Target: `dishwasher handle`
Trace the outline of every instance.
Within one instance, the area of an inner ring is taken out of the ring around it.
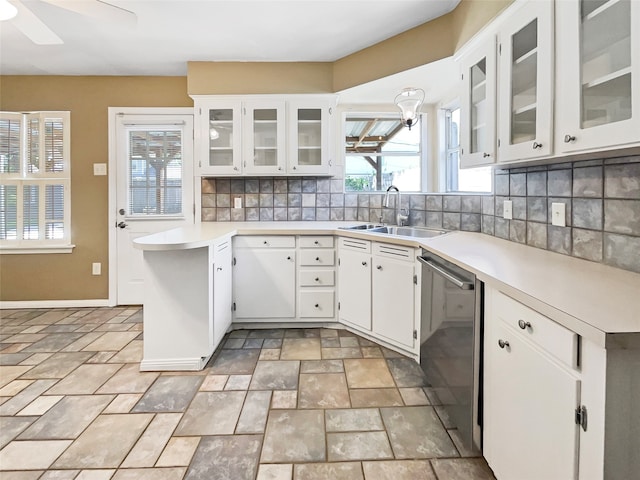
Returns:
[[[449,271],[444,267],[434,262],[428,257],[418,256],[417,259],[422,263],[430,268],[450,281],[454,284],[459,288],[465,290],[474,290],[474,283],[460,278],[453,273]]]

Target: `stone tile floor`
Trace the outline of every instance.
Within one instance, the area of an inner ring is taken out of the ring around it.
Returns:
[[[0,310],[0,476],[4,480],[119,480],[138,479],[161,480],[281,480],[359,480],[482,480],[494,478],[484,460],[461,446],[457,430],[452,428],[440,402],[446,392],[437,392],[425,385],[420,369],[413,361],[344,330],[320,329],[239,330],[230,333],[207,367],[201,372],[139,372],[142,351],[142,313],[139,307],[128,308]]]

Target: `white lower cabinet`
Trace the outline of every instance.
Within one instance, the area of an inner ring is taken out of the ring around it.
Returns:
[[[635,413],[640,397],[640,349],[636,341],[611,339],[606,348],[597,345],[493,288],[485,286],[484,360],[483,373],[483,454],[498,480],[554,479],[607,480],[635,478],[640,470],[640,417]]]
[[[383,337],[388,340],[406,347],[413,349],[417,339],[416,322],[416,300],[415,289],[417,285],[417,281],[415,261],[417,254],[414,248],[374,243],[374,250],[372,276],[372,329],[374,333]]]
[[[334,238],[331,234],[321,236],[299,236],[299,262],[298,285],[299,298],[298,307],[298,318],[302,321],[322,321],[335,319],[335,257]]]
[[[410,353],[414,353],[417,341],[416,320],[418,313],[416,305],[417,278],[415,265],[417,253],[415,248],[398,245],[385,244],[356,239],[341,238],[339,245],[339,320],[343,323]]]
[[[294,236],[247,236],[234,238],[233,294],[234,302],[234,318],[235,322],[250,321],[271,321],[296,317],[296,245]]]
[[[339,238],[339,245],[338,282],[339,320],[346,324],[370,331],[371,327],[371,242],[366,240]]]
[[[212,298],[209,304],[210,312],[210,316],[213,328],[213,350],[217,347],[232,323],[232,249],[231,240],[225,240],[220,242],[216,242],[210,250],[211,268],[210,273],[212,294]]]

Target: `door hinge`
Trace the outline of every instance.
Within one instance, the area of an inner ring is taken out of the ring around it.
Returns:
[[[413,333],[413,337],[416,341],[417,339],[417,330],[414,330]]]
[[[199,115],[202,115],[202,108],[199,108]]]
[[[501,55],[501,44],[499,44],[498,47],[498,54]]]
[[[414,274],[413,277],[413,282],[416,286],[418,283],[418,279],[417,274]]]
[[[575,410],[575,422],[576,424],[581,426],[583,430],[583,431],[587,431],[587,410],[585,406],[581,405],[582,406],[578,406]]]
[[[338,310],[340,310],[340,302],[338,302]]]
[[[232,311],[236,311],[236,304],[237,303],[233,302],[232,307]]]
[[[464,155],[464,150],[465,149],[461,148],[461,154]]]
[[[235,266],[237,261],[236,262],[236,257],[233,257],[232,264],[234,266]]]
[[[499,138],[497,142],[498,147],[500,147],[501,143]]]

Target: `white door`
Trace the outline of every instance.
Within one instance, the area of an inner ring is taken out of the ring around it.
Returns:
[[[343,249],[340,253],[338,272],[339,298],[339,320],[350,323],[366,330],[371,330],[371,254]]]
[[[138,115],[118,114],[116,122],[116,222],[113,226],[116,230],[117,305],[143,304],[144,284],[142,262],[142,251],[134,248],[132,241],[138,237],[194,223],[193,181],[193,115]]]

